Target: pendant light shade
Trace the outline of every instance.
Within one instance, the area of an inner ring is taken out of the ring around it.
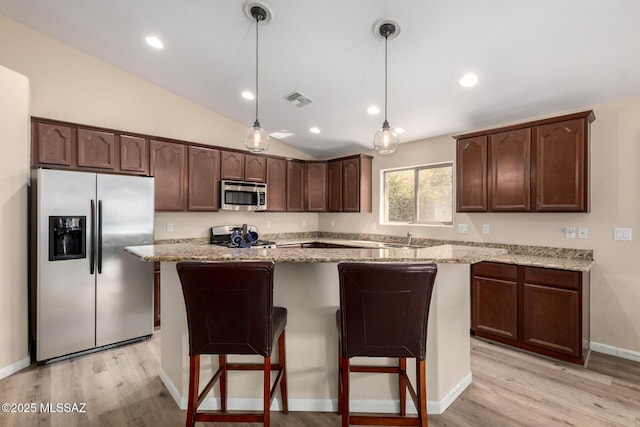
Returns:
[[[258,118],[258,102],[259,98],[258,93],[258,81],[259,71],[258,62],[259,22],[267,20],[268,14],[266,9],[258,5],[253,5],[250,9],[250,13],[256,24],[256,53],[255,58],[256,64],[255,87],[255,114],[256,118],[253,126],[248,129],[247,135],[244,144],[247,149],[254,153],[260,153],[266,151],[270,142],[270,138],[268,134],[260,125]]]
[[[384,105],[385,115],[382,127],[378,130],[374,136],[373,143],[374,147],[379,154],[392,154],[397,150],[399,143],[399,138],[396,132],[390,128],[387,118],[387,46],[388,38],[396,33],[396,25],[389,22],[384,22],[378,29],[379,36],[383,37],[385,40],[385,107]]]

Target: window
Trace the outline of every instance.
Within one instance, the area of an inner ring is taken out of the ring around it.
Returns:
[[[405,224],[410,223],[438,225],[449,225],[453,223],[453,163],[447,163],[392,170],[383,170],[383,196],[384,204],[383,213],[384,217],[381,222],[390,224],[395,223]]]

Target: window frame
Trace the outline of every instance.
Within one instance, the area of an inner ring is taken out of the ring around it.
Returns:
[[[380,170],[380,210],[379,221],[381,225],[409,225],[424,226],[453,227],[454,221],[455,185],[454,166],[453,161],[442,162],[429,164],[383,169]],[[387,198],[386,178],[386,173],[393,172],[410,171],[414,171],[414,218],[418,218],[419,171],[430,169],[444,168],[449,167],[451,171],[451,221],[387,221],[387,207],[388,203]]]

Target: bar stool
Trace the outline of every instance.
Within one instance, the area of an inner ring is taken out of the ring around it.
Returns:
[[[273,279],[274,263],[270,261],[194,262],[177,262],[177,270],[181,283],[185,301],[189,334],[189,349],[190,363],[188,404],[186,422],[187,427],[194,426],[196,421],[215,422],[263,422],[266,427],[270,426],[270,406],[279,384],[284,414],[288,413],[286,378],[285,328],[287,321],[287,312],[285,308],[273,306]],[[263,412],[258,414],[252,413],[227,413],[227,372],[234,370],[263,370]],[[217,371],[199,395],[200,354],[217,354],[219,363]],[[222,407],[219,411],[198,410],[199,406],[218,380]],[[257,354],[264,358],[263,363],[227,363],[228,354]],[[276,338],[278,342],[278,363],[271,364],[272,345]],[[277,376],[271,389],[271,370],[277,371]]]
[[[342,426],[355,425],[402,425],[427,426],[426,399],[426,366],[425,362],[428,315],[437,269],[436,263],[343,262],[338,265],[340,289],[340,308],[336,313],[336,320],[339,336],[338,360],[339,364],[338,411],[342,416]],[[349,415],[349,372],[390,373],[399,375],[399,389],[400,415]],[[350,365],[350,358],[359,356],[400,358],[398,366],[370,366]],[[416,358],[416,393],[406,373],[406,358]],[[406,416],[406,394],[407,388],[417,409],[417,417]]]

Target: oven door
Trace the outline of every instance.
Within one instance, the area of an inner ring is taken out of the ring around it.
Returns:
[[[266,210],[266,184],[258,183],[252,183],[229,181],[221,181],[221,195],[220,199],[221,203],[220,207],[222,210],[251,211],[261,211]]]

